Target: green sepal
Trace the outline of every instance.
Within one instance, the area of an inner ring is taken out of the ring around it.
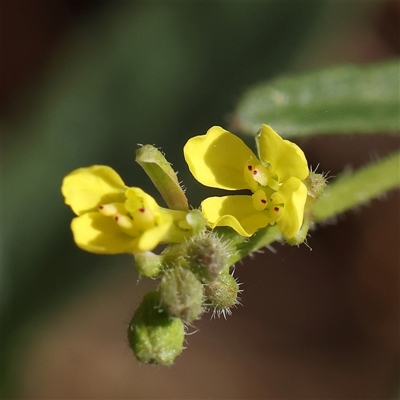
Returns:
[[[144,170],[158,190],[168,206],[170,208],[174,210],[181,210],[186,211],[189,209],[188,205],[188,201],[184,192],[180,185],[175,172],[164,156],[158,149],[151,145],[144,145],[136,150],[136,161]]]
[[[184,336],[184,326],[182,321],[178,318],[171,318],[160,306],[160,299],[158,291],[153,290],[145,295],[140,305],[133,316],[128,328],[128,338],[130,346],[139,362],[160,365],[171,365],[176,357],[180,354],[183,348]]]
[[[161,270],[163,261],[163,257],[147,250],[146,252],[142,252],[134,254],[135,266],[140,275],[148,277],[153,278],[158,276]]]

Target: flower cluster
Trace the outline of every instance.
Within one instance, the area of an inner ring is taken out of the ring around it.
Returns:
[[[128,187],[114,170],[108,166],[96,165],[75,170],[64,178],[61,190],[66,202],[76,215],[71,224],[74,240],[81,249],[98,254],[130,253],[134,255],[136,268],[140,275],[159,279],[158,287],[144,296],[128,327],[128,339],[137,359],[142,362],[166,365],[171,364],[183,348],[185,325],[191,324],[206,311],[212,311],[214,316],[230,314],[230,308],[238,304],[239,285],[229,272],[230,260],[236,254],[235,240],[227,241],[218,229],[223,226],[232,228],[238,237],[249,238],[260,229],[276,224],[289,244],[299,244],[305,239],[310,221],[310,206],[323,191],[325,180],[319,175],[309,171],[304,152],[295,144],[282,138],[269,126],[263,125],[256,139],[258,156],[238,137],[218,126],[213,127],[204,135],[191,138],[184,147],[184,156],[192,174],[202,185],[231,191],[244,190],[248,193],[203,199],[199,210],[189,208],[187,199],[170,165],[160,151],[149,145],[139,148],[136,153],[136,160],[150,178],[168,206],[159,206],[155,199],[138,187]]]

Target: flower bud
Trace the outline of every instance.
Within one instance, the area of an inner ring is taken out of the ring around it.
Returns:
[[[308,196],[310,196],[315,200],[319,198],[323,193],[325,189],[326,185],[326,179],[324,175],[323,174],[319,174],[312,171],[311,170],[308,176],[305,180],[304,182],[307,188],[308,192]]]
[[[213,281],[205,285],[204,288],[206,298],[205,302],[209,308],[214,310],[214,313],[226,315],[231,313],[229,309],[239,303],[238,301],[239,285],[233,276],[228,273],[223,272]]]
[[[163,257],[153,253],[149,251],[134,254],[135,266],[140,275],[152,278],[158,276],[161,270]]]
[[[190,323],[199,317],[202,311],[203,291],[203,287],[201,283],[191,271],[180,266],[168,270],[163,277],[158,288],[160,294],[160,298],[163,309],[171,316],[180,318],[186,323]]]
[[[205,232],[190,239],[187,244],[187,260],[190,270],[199,277],[199,279],[205,282],[209,282],[217,278],[220,272],[226,267],[228,259],[228,252],[227,247],[223,241],[215,234]]]
[[[128,336],[129,344],[139,362],[146,363],[164,365],[170,365],[181,352],[183,348],[184,334],[184,326],[182,321],[177,318],[172,318],[164,311],[160,307],[159,293],[156,291],[151,291],[145,295],[139,307],[132,318],[128,328]]]

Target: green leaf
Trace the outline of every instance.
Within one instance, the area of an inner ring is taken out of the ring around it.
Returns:
[[[400,59],[387,62],[358,67],[350,65],[333,67],[317,71],[308,72],[290,76],[280,77],[272,81],[260,84],[250,89],[242,98],[238,105],[236,112],[236,120],[239,125],[239,129],[246,133],[254,135],[260,128],[262,123],[270,124],[280,135],[287,137],[295,137],[328,134],[369,133],[390,132],[399,130],[400,98],[399,94],[400,84]]]

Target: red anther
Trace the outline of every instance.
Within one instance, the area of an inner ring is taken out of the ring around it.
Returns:
[[[274,207],[274,209],[277,213],[279,211],[279,207]]]
[[[267,200],[263,199],[261,199],[261,202],[264,204],[268,203],[267,202]]]
[[[117,223],[119,219],[119,216],[115,216],[114,219]]]
[[[253,173],[253,175],[257,175],[258,171],[256,170],[254,170]]]
[[[247,165],[249,166],[247,167],[249,171],[252,171],[253,167],[251,165]]]
[[[138,210],[142,213],[146,212],[145,211],[145,208],[141,208]]]
[[[101,205],[100,204],[99,209],[104,209],[104,207],[105,206]]]

